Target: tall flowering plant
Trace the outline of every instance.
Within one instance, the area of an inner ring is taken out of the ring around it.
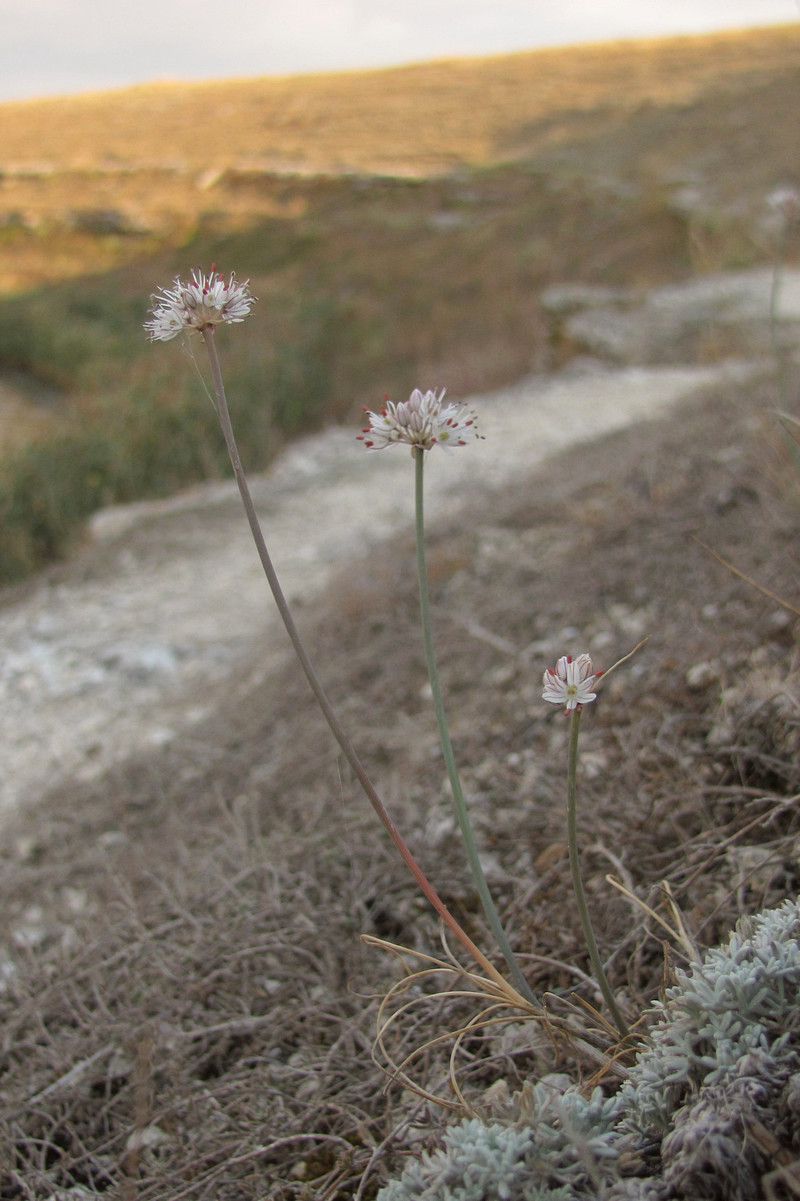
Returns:
[[[568,845],[572,883],[588,953],[595,977],[617,1028],[623,1040],[628,1036],[628,1028],[607,978],[602,962],[589,913],[581,872],[578,847],[576,787],[579,727],[583,706],[596,700],[595,686],[604,673],[595,671],[589,654],[583,653],[574,658],[568,654],[558,659],[555,668],[546,669],[543,676],[543,700],[564,707],[564,714],[570,718],[570,731],[567,782],[567,811]]]
[[[218,416],[253,539],[274,600],[301,666],[329,726],[361,786],[426,898],[459,942],[486,973],[488,990],[498,999],[530,1012],[542,1013],[521,970],[499,918],[486,881],[469,816],[449,734],[434,649],[424,536],[424,466],[426,453],[437,447],[448,452],[479,439],[477,417],[468,407],[445,402],[445,391],[414,389],[407,401],[395,402],[388,399],[378,411],[367,410],[367,423],[358,437],[370,452],[407,445],[415,462],[415,509],[416,551],[423,641],[441,747],[458,821],[475,885],[490,927],[514,982],[508,983],[450,913],[417,862],[384,805],[331,704],[307,652],[274,569],[242,466],[231,422],[215,338],[217,326],[242,323],[256,302],[247,282],[239,282],[233,273],[226,279],[212,266],[211,272],[193,271],[188,280],[175,279],[171,288],[161,289],[153,298],[153,308],[144,326],[153,342],[165,342],[181,336],[199,335],[207,352]],[[576,775],[579,722],[583,706],[594,701],[600,676],[587,653],[574,658],[566,654],[543,674],[543,699],[563,707],[571,722],[568,774],[568,836],[574,889],[593,970],[621,1036],[628,1034],[625,1022],[605,976],[590,921],[581,879],[577,843]]]
[[[444,401],[445,392],[414,390],[407,401],[397,403],[387,400],[378,413],[367,409],[368,424],[359,436],[368,450],[374,451],[397,445],[408,445],[415,462],[415,478],[416,546],[421,619],[425,654],[440,742],[456,811],[456,815],[474,882],[488,922],[518,990],[533,1004],[534,998],[503,928],[485,877],[461,784],[449,733],[434,650],[424,537],[424,495],[423,480],[425,453],[436,446],[448,451],[480,437],[475,414],[463,406],[458,407]]]
[[[418,885],[443,922],[488,977],[487,987],[496,997],[529,1012],[532,1007],[532,994],[521,976],[515,988],[509,984],[453,917],[417,862],[387,810],[329,700],[300,635],[271,560],[241,462],[231,421],[215,339],[216,326],[241,323],[249,314],[257,299],[251,294],[248,281],[238,282],[233,274],[226,280],[213,266],[208,274],[195,269],[187,282],[176,277],[171,288],[163,289],[153,296],[153,306],[145,328],[153,342],[166,342],[182,335],[200,335],[208,356],[218,417],[252,535],[268,584],[300,665],[331,730],[363,790]],[[387,446],[393,441],[408,441],[414,428],[413,446],[425,448],[452,440],[463,442],[475,418],[460,418],[450,405],[443,411],[440,398],[419,394],[410,407],[386,417],[385,433],[376,432],[375,438]],[[394,430],[405,430],[405,436],[391,437]]]

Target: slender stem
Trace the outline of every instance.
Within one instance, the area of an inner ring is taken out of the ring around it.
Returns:
[[[490,893],[480,860],[463,793],[451,743],[441,691],[433,643],[424,538],[423,481],[424,450],[415,447],[416,542],[421,618],[426,661],[442,751],[454,800],[457,817],[474,882],[487,919],[517,988],[532,1004],[536,1002],[509,943]]]
[[[788,237],[787,224],[785,220],[781,229],[773,267],[770,298],[770,333],[771,345],[775,367],[780,408],[786,408],[787,396],[787,365],[785,352],[781,349],[778,310],[782,267],[784,262]]]
[[[361,786],[425,897],[456,938],[493,981],[513,1000],[525,1008],[527,999],[517,995],[462,928],[447,908],[418,864],[380,798],[331,705],[302,642],[270,557],[241,462],[232,427],[214,337],[214,326],[207,326],[201,332],[208,352],[219,420],[249,525],[264,572],[281,618],[306,678],[330,728]]]
[[[570,865],[574,890],[586,944],[594,974],[622,1039],[628,1037],[629,1032],[610,986],[601,961],[589,914],[582,882],[578,852],[576,786],[578,741],[581,709],[580,705],[571,712],[568,771],[568,840]]]

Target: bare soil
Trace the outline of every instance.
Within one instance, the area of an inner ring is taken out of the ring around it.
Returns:
[[[166,746],[123,760],[91,782],[68,781],[9,823],[2,855],[3,969],[0,1064],[0,1198],[159,1199],[370,1198],[406,1153],[430,1145],[444,1112],[393,1084],[371,1057],[380,998],[402,974],[398,960],[360,942],[363,932],[433,955],[442,953],[435,923],[339,756],[291,659],[256,683],[245,673],[203,700],[214,712]],[[664,984],[682,954],[658,926],[605,880],[610,872],[664,916],[662,882],[668,883],[700,948],[717,941],[738,916],[798,892],[799,772],[797,484],[774,432],[774,385],[750,383],[563,454],[509,487],[476,487],[459,513],[428,520],[436,635],[453,739],[492,887],[531,984],[560,1013],[575,992],[598,1006],[571,899],[564,841],[566,721],[540,698],[542,672],[560,653],[588,651],[605,668],[647,634],[648,643],[609,680],[583,719],[580,799],[584,867],[598,934],[615,989],[633,1021]],[[301,614],[301,624],[335,701],[387,803],[447,903],[483,948],[491,947],[459,847],[432,720],[417,620],[411,530],[349,564]],[[466,1039],[455,1064],[468,1103],[486,1113],[488,1088],[514,1090],[531,1074],[597,1067],[527,1022]],[[396,1058],[469,1019],[481,1002],[438,998],[428,981],[397,1031]],[[427,1048],[408,1069],[420,1084],[451,1102],[446,1046]],[[795,608],[778,603],[719,563],[703,542]]]

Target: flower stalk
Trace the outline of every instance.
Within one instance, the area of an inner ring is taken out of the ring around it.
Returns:
[[[491,895],[480,860],[456,764],[443,702],[433,641],[424,536],[424,492],[423,483],[425,450],[417,445],[411,450],[415,460],[415,508],[416,544],[421,620],[426,661],[441,746],[459,825],[474,883],[488,922],[517,988],[530,1003],[536,1004],[534,996],[521,970],[504,930]]]
[[[570,730],[568,760],[568,809],[567,816],[569,859],[574,892],[587,949],[594,974],[620,1036],[624,1039],[629,1036],[629,1031],[610,986],[601,960],[588,909],[581,874],[578,848],[576,783],[581,705],[577,703],[570,711]]]
[[[779,402],[782,409],[787,409],[788,389],[788,358],[786,347],[782,346],[779,327],[779,300],[782,272],[785,264],[790,235],[800,219],[800,193],[793,187],[780,187],[769,196],[769,204],[778,217],[777,241],[771,281],[769,315],[770,340],[775,369]]]

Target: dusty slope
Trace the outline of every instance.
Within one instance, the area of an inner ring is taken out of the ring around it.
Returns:
[[[384,1089],[369,1054],[379,991],[398,975],[394,963],[358,946],[362,930],[435,951],[434,925],[338,759],[292,662],[264,679],[233,684],[197,728],[86,783],[66,781],[7,831],[3,878],[6,948],[0,1067],[0,1182],[8,1198],[123,1196],[287,1201],[295,1197],[366,1198],[406,1143],[427,1139],[428,1124],[409,1132],[410,1098]],[[796,603],[798,511],[771,483],[762,423],[772,410],[774,388],[727,384],[712,397],[561,455],[511,486],[471,488],[467,507],[431,517],[431,561],[439,652],[457,752],[494,889],[532,982],[563,996],[577,986],[593,998],[566,879],[563,838],[564,722],[539,699],[541,668],[563,650],[587,648],[605,664],[648,631],[653,639],[587,712],[583,738],[582,831],[588,887],[615,988],[633,1012],[657,991],[676,951],[604,882],[609,869],[658,906],[658,882],[667,877],[699,943],[716,939],[741,909],[766,904],[797,887],[797,626],[794,617],[723,568],[691,538],[697,534]],[[300,609],[310,644],[374,775],[448,902],[482,942],[487,941],[459,853],[424,685],[410,539],[396,536],[332,576],[324,597]],[[471,1038],[459,1061],[462,1085],[473,1098],[498,1078],[513,1086],[554,1066],[548,1041],[519,1024],[502,1037]],[[406,1050],[472,1014],[471,1006],[427,1002],[400,1035]],[[424,1083],[441,1091],[447,1063],[432,1053],[415,1066]]]
[[[248,165],[265,170],[424,173],[498,161],[513,144],[517,152],[560,143],[580,130],[603,128],[609,115],[624,116],[644,104],[679,106],[782,70],[796,70],[800,56],[800,26],[795,24],[706,35],[598,43],[483,58],[446,60],[381,70],[191,83],[154,83],[111,92],[3,104],[3,164],[10,173],[46,177],[55,167],[106,173],[149,167],[198,173]]]

